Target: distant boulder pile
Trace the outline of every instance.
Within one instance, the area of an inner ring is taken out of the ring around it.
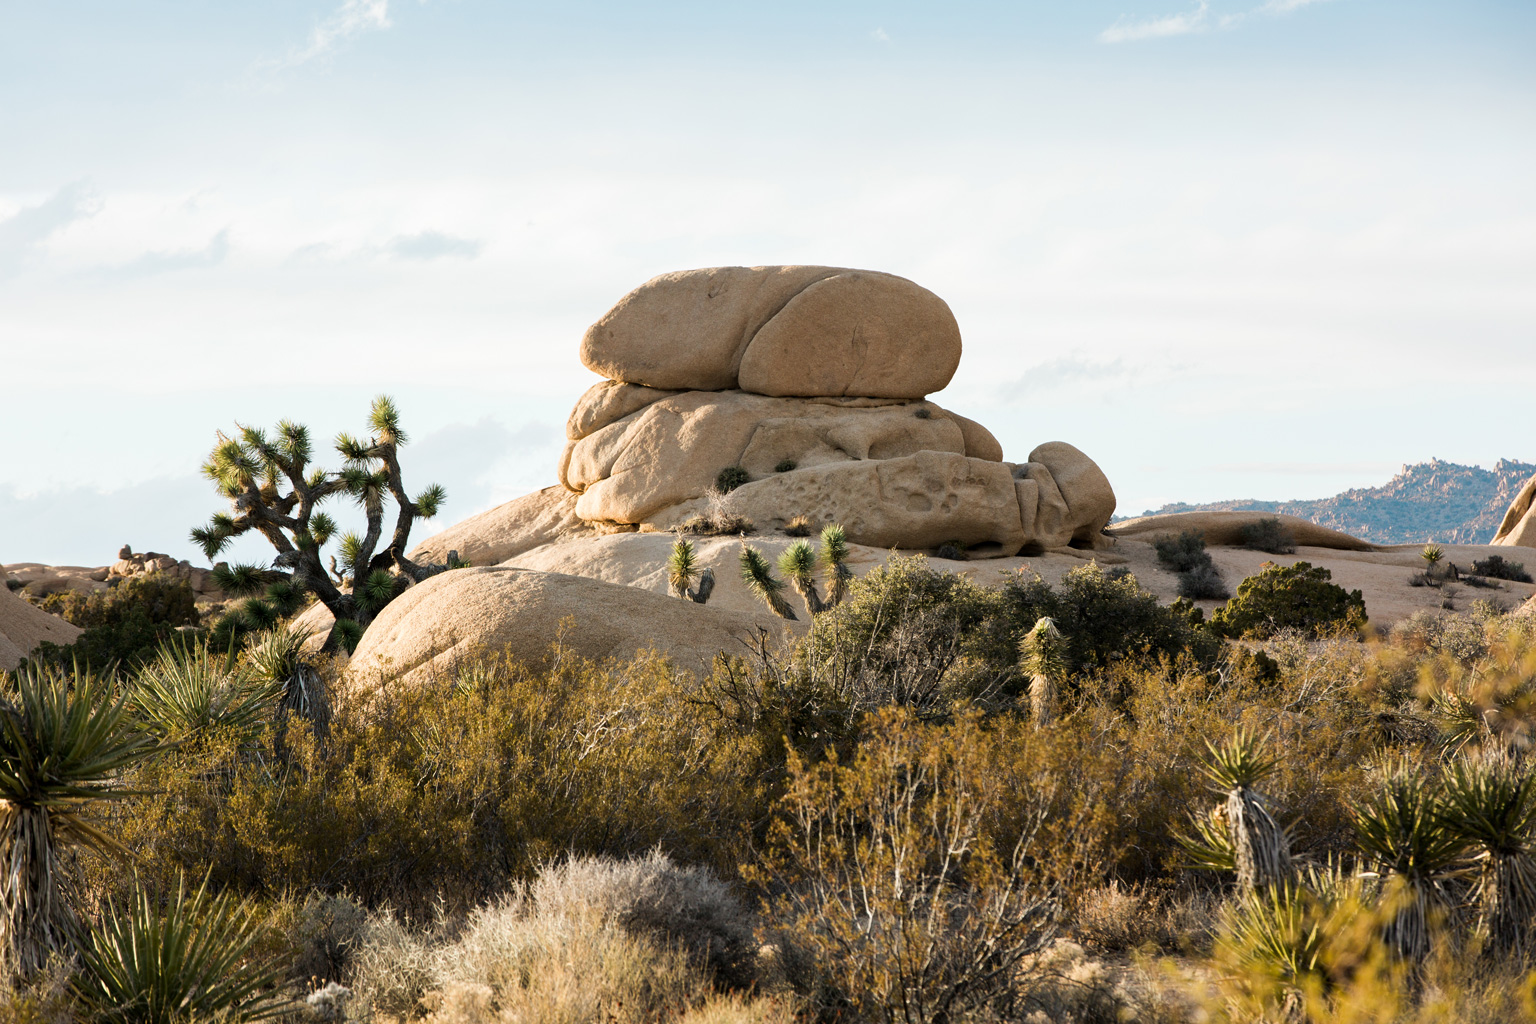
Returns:
[[[169,555],[155,552],[135,553],[128,544],[119,549],[117,561],[108,566],[55,566],[38,563],[11,563],[0,574],[8,588],[34,598],[63,593],[89,593],[108,589],[122,580],[159,571],[173,578],[186,579],[199,600],[210,601],[224,600],[227,596],[214,585],[210,570],[194,566],[188,560],[178,560]]]
[[[1094,462],[1071,445],[1055,441],[1035,448],[1024,463],[1005,463],[1000,445],[986,427],[925,400],[948,384],[959,363],[962,342],[954,316],[942,299],[910,281],[889,274],[824,267],[732,267],[660,275],[626,296],[589,329],[580,345],[583,364],[608,378],[582,395],[570,417],[558,477],[576,495],[575,516],[588,523],[616,529],[669,530],[723,502],[762,529],[779,529],[801,515],[818,524],[840,522],[854,542],[879,547],[925,548],[956,541],[978,554],[1006,555],[1065,546],[1096,548],[1112,543],[1102,532],[1116,508],[1112,487]]]

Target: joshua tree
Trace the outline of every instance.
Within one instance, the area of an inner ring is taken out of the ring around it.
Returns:
[[[802,597],[808,613],[813,616],[826,608],[816,587],[815,572],[817,557],[809,542],[805,540],[798,540],[783,551],[778,562],[779,570]]]
[[[741,575],[750,590],[759,596],[776,615],[789,620],[798,619],[793,610],[783,596],[784,582],[774,576],[769,562],[757,548],[744,543],[740,557]]]
[[[191,531],[192,538],[211,560],[234,538],[255,530],[278,550],[271,570],[249,564],[216,570],[215,583],[228,592],[243,594],[267,593],[268,601],[248,602],[245,611],[253,626],[269,627],[278,616],[296,610],[303,594],[313,594],[332,611],[338,623],[330,642],[354,643],[364,627],[402,588],[453,565],[419,565],[404,554],[413,522],[434,516],[446,497],[443,487],[433,484],[412,500],[404,490],[397,450],[407,442],[393,399],[381,395],[374,400],[368,423],[372,434],[365,442],[342,432],[334,444],[345,465],[338,473],[311,466],[312,448],[308,427],[285,420],[278,424],[273,438],[258,428],[239,427],[233,437],[221,433],[202,471],[231,502],[232,512],[215,514],[208,525]],[[349,533],[341,538],[339,556],[331,556],[327,575],[320,552],[336,531],[336,523],[318,507],[337,494],[346,494],[365,510],[366,534]],[[382,550],[386,504],[391,498],[397,507],[392,532]]]
[[[1065,641],[1051,617],[1041,617],[1020,643],[1021,666],[1031,679],[1029,691],[1034,722],[1037,728],[1049,725],[1054,715],[1057,696],[1058,681],[1064,677],[1066,668]]]
[[[1472,848],[1477,869],[1474,897],[1479,926],[1495,949],[1524,960],[1534,952],[1532,928],[1536,921],[1536,778],[1530,770],[1501,756],[1472,762],[1457,758],[1445,776],[1442,814],[1450,829]]]
[[[67,846],[122,855],[122,847],[88,821],[85,813],[97,802],[126,796],[115,781],[117,773],[156,752],[156,741],[134,727],[121,697],[113,699],[110,687],[91,675],[46,668],[19,673],[13,691],[0,696],[0,864],[0,950],[5,972],[13,978],[28,975],[46,965],[50,954],[68,949],[78,938],[78,921],[66,895],[67,863],[61,856]]]
[[[680,538],[675,543],[667,563],[669,584],[675,596],[702,604],[707,602],[714,586],[714,571],[709,568],[699,568],[692,543]],[[695,580],[699,581],[697,587],[693,585]]]
[[[1211,756],[1203,765],[1203,771],[1212,781],[1217,792],[1225,794],[1225,802],[1213,817],[1224,820],[1239,889],[1246,893],[1263,886],[1279,886],[1291,881],[1292,867],[1288,836],[1269,813],[1264,797],[1253,788],[1276,769],[1277,761],[1263,756],[1259,739],[1245,730],[1240,729],[1222,745],[1206,744]]]
[[[1426,563],[1428,568],[1431,572],[1435,570],[1438,564],[1443,559],[1443,549],[1436,545],[1430,544],[1425,546],[1421,552],[1421,557]]]
[[[825,570],[828,596],[825,606],[834,607],[841,603],[847,595],[848,587],[853,575],[846,562],[849,553],[846,534],[842,526],[836,523],[827,525],[820,533],[821,544],[820,557]]]

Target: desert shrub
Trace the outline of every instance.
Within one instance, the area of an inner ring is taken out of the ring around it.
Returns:
[[[922,419],[930,419],[932,415],[932,411],[925,406],[917,408],[914,412],[915,418]]]
[[[1203,664],[1214,664],[1222,644],[1180,608],[1159,605],[1155,596],[1143,590],[1133,574],[1111,577],[1094,561],[1068,571],[1055,591],[1036,574],[1018,572],[1000,588],[1001,620],[997,630],[1012,648],[1041,617],[1051,617],[1067,641],[1068,672],[1073,674],[1105,666],[1132,655],[1173,658],[1187,651]]]
[[[1164,537],[1156,539],[1153,543],[1159,562],[1173,572],[1184,573],[1196,568],[1211,565],[1211,558],[1206,548],[1203,531],[1185,530],[1176,537]]]
[[[790,472],[794,470],[798,467],[798,463],[793,458],[784,458],[774,465],[774,471],[778,473]]]
[[[50,595],[38,603],[45,610],[58,615],[85,630],[71,645],[57,645],[46,641],[31,655],[34,661],[63,665],[76,662],[101,672],[118,665],[131,670],[153,659],[159,646],[177,636],[181,627],[197,627],[200,618],[189,581],[158,572],[134,576],[104,591]]]
[[[1523,563],[1508,561],[1500,555],[1494,554],[1485,559],[1473,561],[1473,574],[1489,578],[1526,583],[1533,582],[1532,576],[1525,570]]]
[[[813,687],[820,702],[851,718],[864,711],[893,704],[909,706],[925,716],[945,716],[957,701],[995,698],[1015,675],[1013,645],[1001,646],[995,632],[986,625],[998,614],[998,594],[959,575],[929,569],[923,556],[895,558],[852,582],[843,604],[816,617],[803,649],[804,685]]]
[[[854,1019],[901,1020],[966,1019],[970,1012],[991,1010],[1003,1019],[1019,1014],[1025,958],[1048,947],[1082,874],[1095,857],[1093,819],[1099,811],[1098,793],[1069,767],[1083,752],[1050,730],[1037,730],[1012,717],[985,727],[974,713],[945,724],[922,724],[907,709],[886,709],[870,717],[863,743],[847,761],[830,760],[813,765],[791,758],[791,780],[756,875],[777,894],[768,904],[769,928],[781,947],[789,981],[824,1012],[851,1011]]]
[[[751,478],[747,470],[738,465],[723,468],[716,476],[714,486],[720,493],[728,493],[749,482]]]
[[[1226,599],[1231,595],[1222,576],[1214,565],[1209,563],[1183,572],[1179,575],[1178,596],[1191,600]]]
[[[555,917],[588,918],[679,949],[692,961],[732,987],[743,988],[751,985],[754,949],[752,917],[726,885],[702,867],[680,865],[657,849],[646,855],[620,860],[609,857],[575,857],[545,867],[527,890],[536,914]]]
[[[935,556],[942,559],[954,561],[966,560],[967,556],[964,543],[952,540],[942,543],[935,551]]]
[[[415,934],[388,915],[374,915],[360,936],[354,988],[367,1009],[377,1013],[408,1013],[419,1001],[439,1015],[461,1012],[466,1020],[520,1019],[582,1022],[655,1021],[707,1003],[714,979],[737,989],[752,984],[754,948],[750,916],[722,883],[701,868],[682,866],[654,851],[643,857],[622,860],[580,857],[546,865],[535,880],[473,910],[460,925]],[[506,1018],[489,1012],[494,1005]]]
[[[1347,591],[1331,582],[1330,570],[1302,561],[1288,567],[1268,563],[1260,572],[1239,584],[1236,597],[1214,613],[1210,621],[1211,629],[1222,636],[1264,638],[1286,629],[1298,629],[1313,637],[1332,630],[1362,628],[1367,616],[1361,591]]]
[[[1244,526],[1240,529],[1239,536],[1244,547],[1273,554],[1284,554],[1293,553],[1296,549],[1294,537],[1290,530],[1285,527],[1278,518],[1266,518]]]
[[[815,530],[812,520],[804,515],[796,515],[785,525],[784,532],[787,536],[801,538],[810,536]]]
[[[266,728],[253,749],[244,730],[216,729],[141,769],[128,783],[141,793],[110,818],[113,833],[138,856],[145,875],[165,882],[179,871],[211,873],[212,885],[264,897],[287,891],[347,892],[369,907],[388,902],[419,919],[443,892],[454,906],[471,906],[558,854],[627,853],[656,845],[731,873],[738,862],[744,823],[763,818],[768,797],[755,782],[755,752],[708,708],[693,701],[691,683],[658,658],[602,667],[567,655],[550,671],[493,661],[462,668],[433,683],[387,688],[387,697],[340,699],[324,741],[301,721]]]

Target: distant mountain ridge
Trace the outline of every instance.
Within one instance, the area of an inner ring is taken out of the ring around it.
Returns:
[[[1143,514],[1149,515],[1191,511],[1254,510],[1294,515],[1378,544],[1439,543],[1489,544],[1510,504],[1525,481],[1536,474],[1536,464],[1501,459],[1491,470],[1436,460],[1406,466],[1382,487],[1353,489],[1325,499],[1285,501],[1232,500],[1203,504],[1172,503]]]

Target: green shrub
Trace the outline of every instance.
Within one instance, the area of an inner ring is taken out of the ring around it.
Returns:
[[[774,471],[778,473],[790,472],[794,470],[798,467],[798,463],[793,458],[786,458],[779,461],[774,467]]]
[[[1525,569],[1523,563],[1507,561],[1500,555],[1495,554],[1481,560],[1475,560],[1473,564],[1473,573],[1479,576],[1516,582],[1529,583],[1533,582],[1533,578]]]
[[[1133,655],[1172,658],[1187,652],[1203,665],[1214,665],[1222,645],[1184,609],[1159,605],[1155,596],[1143,590],[1133,574],[1110,576],[1094,561],[1068,571],[1055,591],[1037,575],[1019,572],[1001,587],[1002,619],[999,627],[1011,649],[1041,617],[1051,617],[1066,639],[1068,670],[1074,674],[1108,665]]]
[[[1211,557],[1207,551],[1203,532],[1194,530],[1185,530],[1176,537],[1166,537],[1155,539],[1153,545],[1160,563],[1174,573],[1184,573],[1196,568],[1211,565]]]
[[[1180,597],[1190,600],[1201,600],[1224,599],[1230,597],[1230,592],[1219,570],[1211,563],[1180,573],[1178,591]]]
[[[1313,637],[1341,628],[1359,630],[1366,621],[1365,605],[1360,590],[1349,592],[1331,582],[1331,571],[1300,560],[1290,567],[1269,563],[1258,573],[1239,584],[1236,597],[1214,612],[1210,620],[1211,629],[1224,637],[1266,638],[1282,630],[1294,629]]]
[[[727,467],[719,471],[715,480],[715,489],[721,493],[728,493],[749,482],[751,478],[747,470],[739,465]]]
[[[999,696],[1005,683],[1017,678],[1015,645],[1003,641],[992,626],[999,610],[998,592],[977,585],[964,576],[932,570],[921,555],[894,559],[851,582],[843,604],[816,617],[802,650],[808,683],[817,690],[820,702],[849,715],[893,704],[911,707],[926,716],[947,714],[956,701]]]
[[[1245,548],[1276,554],[1284,554],[1293,553],[1296,549],[1293,534],[1281,522],[1278,518],[1267,518],[1241,527],[1240,538]]]
[[[197,626],[199,619],[195,596],[188,581],[160,573],[151,573],[128,578],[115,587],[86,594],[74,593],[50,595],[40,602],[40,606],[85,630],[71,645],[58,645],[46,641],[33,652],[32,660],[64,666],[77,661],[82,665],[101,672],[118,665],[130,670],[151,661],[162,644],[179,635],[179,627]]]

